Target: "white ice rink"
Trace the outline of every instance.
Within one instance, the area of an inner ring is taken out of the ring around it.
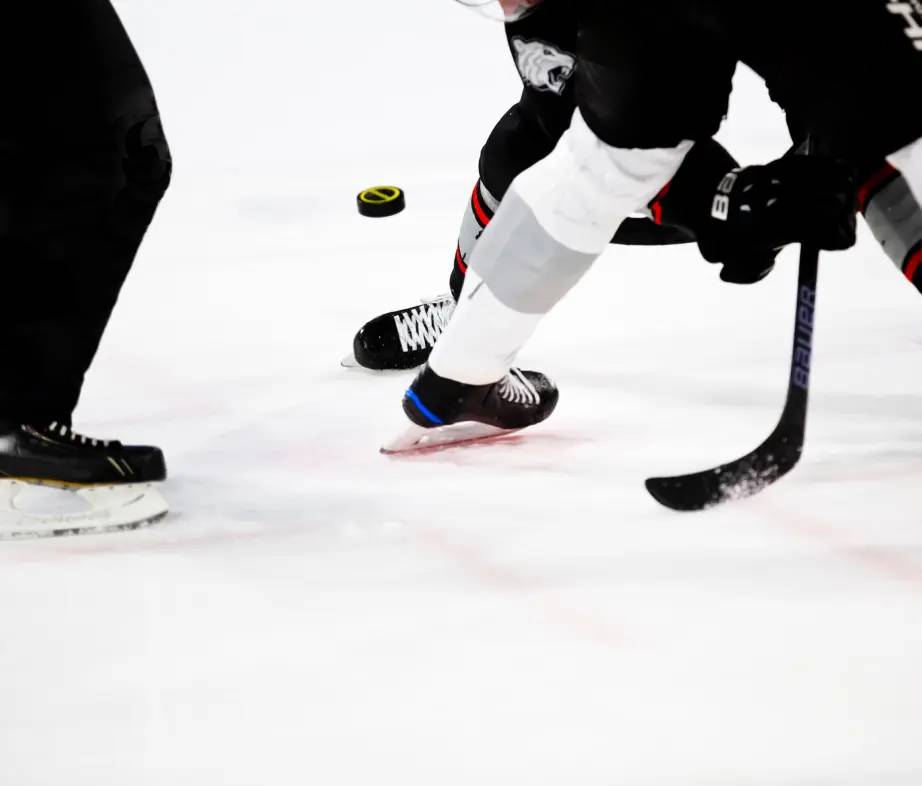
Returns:
[[[758,498],[701,514],[672,514],[647,497],[642,482],[648,475],[695,470],[741,455],[769,434],[782,407],[792,323],[797,251],[787,252],[772,277],[751,289],[724,285],[692,249],[612,249],[543,326],[520,360],[553,376],[561,387],[561,405],[548,423],[507,442],[399,460],[381,458],[377,446],[400,425],[405,375],[368,375],[338,367],[356,329],[372,315],[445,291],[460,217],[486,134],[519,92],[500,29],[444,0],[223,0],[117,0],[158,92],[177,167],[174,185],[144,247],[86,387],[76,425],[88,433],[158,443],[168,452],[172,514],[161,526],[131,534],[0,545],[0,786],[920,786],[922,775],[922,302],[864,230],[857,250],[822,259],[812,405],[805,458],[795,472]],[[723,139],[744,163],[768,160],[787,145],[782,119],[752,77],[743,73]],[[407,189],[409,208],[398,218],[374,221],[358,217],[353,199],[360,188],[389,181]]]

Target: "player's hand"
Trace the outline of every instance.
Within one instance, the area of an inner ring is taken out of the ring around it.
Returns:
[[[712,201],[710,218],[698,232],[699,249],[706,260],[725,264],[722,279],[739,283],[747,283],[760,279],[770,270],[765,257],[792,243],[806,243],[825,250],[839,250],[849,248],[855,243],[857,202],[855,187],[850,169],[835,160],[811,156],[789,156],[764,166],[747,167],[730,173],[722,180]]]
[[[762,280],[774,269],[776,257],[778,252],[774,250],[752,249],[740,256],[725,258],[719,262],[723,265],[719,277],[723,282],[738,284],[752,284]]]

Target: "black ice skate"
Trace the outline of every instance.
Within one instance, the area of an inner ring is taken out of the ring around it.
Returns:
[[[403,434],[381,449],[383,453],[392,454],[473,441],[506,434],[537,424],[548,418],[556,406],[559,395],[557,387],[542,373],[513,368],[500,382],[484,385],[470,385],[440,377],[426,365],[410,386],[403,399],[403,409],[412,424]]]
[[[446,326],[455,308],[455,302],[451,295],[444,295],[430,301],[381,315],[365,324],[356,334],[353,344],[353,357],[345,358],[343,365],[349,367],[359,366],[372,370],[411,370],[425,363],[434,345]]]
[[[71,430],[66,424],[53,423],[40,427],[0,421],[0,540],[21,537],[34,537],[131,529],[161,518],[168,510],[161,494],[148,484],[166,479],[166,469],[162,452],[156,447],[124,445],[120,442],[92,439]],[[36,495],[36,486],[54,487],[68,492],[46,492]],[[28,504],[30,497],[43,497],[42,510]],[[81,503],[78,510],[74,510],[75,499]]]

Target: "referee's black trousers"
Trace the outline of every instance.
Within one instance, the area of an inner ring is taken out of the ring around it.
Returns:
[[[0,420],[22,423],[68,422],[122,285],[170,179],[171,160],[152,89],[142,65],[109,0],[32,0],[8,4],[0,13],[0,294]]]

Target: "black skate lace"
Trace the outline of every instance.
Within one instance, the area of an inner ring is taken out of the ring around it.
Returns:
[[[424,301],[421,305],[393,315],[402,351],[407,352],[432,347],[438,339],[448,322],[455,306],[453,298],[449,295],[444,295],[430,301]]]
[[[536,405],[540,403],[540,395],[533,385],[518,368],[512,368],[506,376],[498,384],[498,394],[504,399],[512,403]]]
[[[57,437],[69,438],[73,442],[94,447],[108,447],[113,441],[92,438],[87,436],[73,430],[65,424],[60,424],[55,421],[48,425],[46,429]]]

